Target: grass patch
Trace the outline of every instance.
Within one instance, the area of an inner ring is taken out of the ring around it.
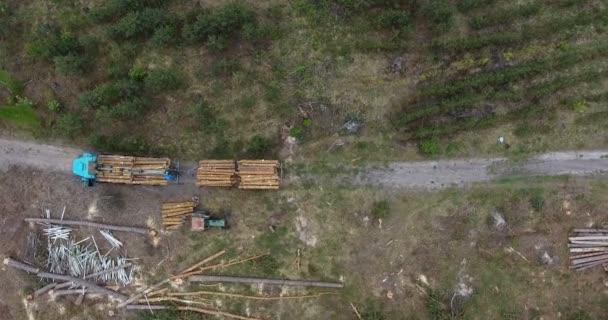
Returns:
[[[31,129],[37,128],[41,126],[40,120],[37,115],[33,108],[33,104],[29,99],[17,97],[17,102],[13,105],[0,106],[0,119],[6,121],[19,127]]]

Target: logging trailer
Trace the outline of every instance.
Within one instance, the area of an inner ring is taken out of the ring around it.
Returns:
[[[169,181],[175,181],[178,177],[178,172],[171,167],[171,160],[167,158],[156,158],[138,157],[114,155],[98,155],[94,153],[86,152],[74,160],[72,170],[75,175],[79,176],[86,185],[91,186],[96,182],[102,182],[126,184],[141,185],[167,185]]]

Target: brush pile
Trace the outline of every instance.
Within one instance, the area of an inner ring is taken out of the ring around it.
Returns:
[[[163,203],[161,207],[162,221],[165,230],[176,230],[185,223],[186,218],[191,217],[193,212],[196,205],[195,201],[182,201],[180,202],[169,202]]]
[[[235,183],[235,177],[236,169],[234,160],[200,160],[198,165],[196,186],[221,187],[232,187]]]
[[[240,179],[238,187],[240,189],[279,189],[280,181],[280,165],[278,160],[242,160],[238,162],[238,175]]]
[[[97,176],[97,181],[104,182],[129,184],[148,185],[167,185],[168,181],[165,178],[165,172],[169,170],[171,162],[169,158],[152,158],[113,155],[98,155],[96,174]]]
[[[568,246],[570,254],[570,269],[578,271],[582,271],[597,266],[602,266],[608,271],[608,229],[574,229],[573,234],[568,239],[569,241]]]

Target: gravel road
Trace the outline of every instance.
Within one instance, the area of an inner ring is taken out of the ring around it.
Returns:
[[[371,168],[355,176],[340,180],[344,183],[381,185],[386,187],[435,189],[454,185],[458,186],[510,176],[559,175],[595,175],[608,173],[608,151],[568,151],[566,152],[554,152],[539,155],[522,164],[515,165],[502,158],[405,162],[394,162],[383,168]],[[26,166],[53,171],[71,173],[72,160],[84,151],[68,147],[39,144],[34,142],[20,141],[0,138],[0,171],[6,171],[11,165]],[[182,173],[182,183],[193,183],[197,164],[193,162],[183,162],[180,169]]]

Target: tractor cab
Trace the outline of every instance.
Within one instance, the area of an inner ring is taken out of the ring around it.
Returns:
[[[96,178],[97,155],[89,152],[84,152],[80,157],[76,158],[73,162],[72,170],[74,174],[80,177],[83,182],[90,186],[95,182]]]

